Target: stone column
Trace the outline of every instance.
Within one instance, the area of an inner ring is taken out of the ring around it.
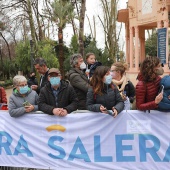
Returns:
[[[132,70],[133,66],[133,47],[134,49],[133,44],[133,27],[130,27],[130,44],[129,42],[130,46],[130,70]]]
[[[129,45],[129,28],[128,24],[125,24],[125,28],[126,34],[125,36],[126,40],[126,64],[127,62],[129,66],[130,65],[130,61],[129,50],[130,52],[129,48],[130,50]]]
[[[138,26],[135,26],[135,70],[138,71],[139,69],[139,30]]]

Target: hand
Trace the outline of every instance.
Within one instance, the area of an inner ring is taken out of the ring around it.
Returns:
[[[107,109],[103,106],[101,104],[100,109],[100,111],[103,113],[107,113]]]
[[[123,94],[122,97],[123,101],[126,101],[127,100],[126,95]]]
[[[37,90],[38,86],[36,85],[32,85],[31,88],[33,90]]]
[[[34,106],[32,105],[28,105],[30,106],[24,106],[25,110],[25,112],[28,112],[26,113],[33,111],[34,110]]]
[[[90,69],[86,69],[85,73],[87,74],[85,75],[89,75],[90,71]]]
[[[163,92],[162,92],[158,94],[155,99],[155,103],[157,104],[161,103],[160,102],[163,98]]]
[[[66,109],[62,109],[61,112],[62,113],[58,116],[66,116],[68,113]]]
[[[118,111],[113,107],[112,106],[112,110],[114,114],[113,116],[114,118],[118,115]]]
[[[54,108],[53,110],[53,114],[59,116],[66,116],[67,114],[67,110],[62,108]]]

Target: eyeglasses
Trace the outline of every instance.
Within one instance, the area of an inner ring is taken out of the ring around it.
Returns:
[[[17,85],[18,87],[22,87],[27,86],[27,84],[23,84],[21,85]]]
[[[113,72],[118,70],[110,70],[110,72]]]

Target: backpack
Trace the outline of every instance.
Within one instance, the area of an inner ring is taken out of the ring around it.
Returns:
[[[163,93],[163,98],[159,104],[158,105],[158,110],[165,111],[170,111],[170,76],[168,75],[166,76],[165,76],[161,79],[160,86],[164,85],[162,86],[164,86]]]

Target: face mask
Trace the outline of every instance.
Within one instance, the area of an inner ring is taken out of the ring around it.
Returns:
[[[60,77],[51,77],[50,80],[50,82],[52,86],[56,86],[60,84]]]
[[[107,84],[111,84],[112,80],[112,76],[111,75],[107,75],[106,77],[105,75],[105,82],[103,83]]]
[[[26,94],[28,91],[28,85],[27,85],[23,87],[19,87],[19,90],[20,94]]]
[[[110,72],[110,75],[113,77],[111,78],[116,78],[116,72],[114,71],[115,72]]]
[[[80,66],[81,71],[82,70],[86,69],[86,65],[83,61]]]
[[[31,77],[29,78],[33,80],[35,79],[35,76],[33,76]]]
[[[157,71],[155,73],[158,75],[163,75],[164,71],[162,67],[159,68],[155,70]]]

